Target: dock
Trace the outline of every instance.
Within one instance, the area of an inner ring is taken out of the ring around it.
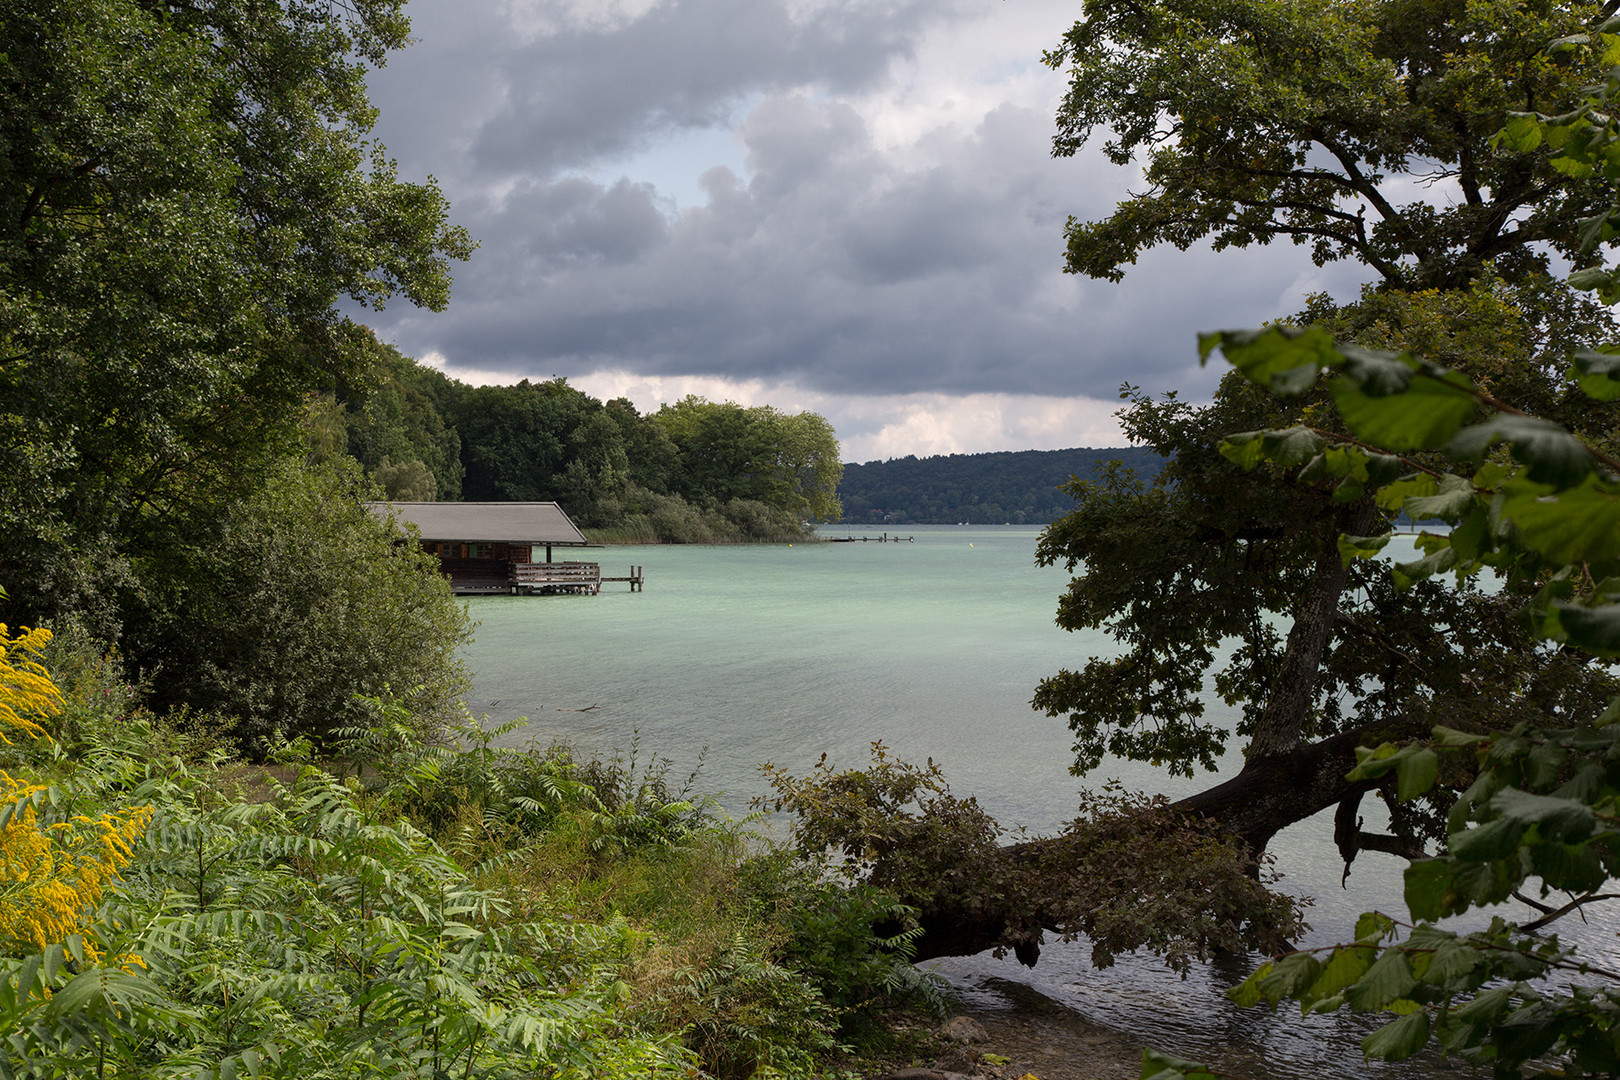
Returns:
[[[826,537],[824,542],[833,543],[875,542],[882,543],[914,543],[914,537],[889,536],[886,532],[877,537],[863,536],[862,537],[848,536],[842,538],[836,537]]]
[[[617,577],[603,577],[599,579],[604,583],[629,583],[631,592],[642,592],[644,581],[643,566],[632,566],[629,576]]]
[[[511,563],[506,579],[452,575],[452,591],[458,595],[598,595],[604,583],[628,583],[632,592],[642,592],[644,585],[644,566],[632,566],[627,576],[603,576],[600,564],[592,562]]]

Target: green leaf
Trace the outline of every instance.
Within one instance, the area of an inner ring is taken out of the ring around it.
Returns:
[[[1490,446],[1498,442],[1509,443],[1515,459],[1526,465],[1529,479],[1535,483],[1548,484],[1560,490],[1577,485],[1594,470],[1593,459],[1586,445],[1560,425],[1540,418],[1507,414],[1500,414],[1487,421],[1462,429],[1451,441],[1448,452],[1461,459],[1479,460]]]
[[[1594,474],[1579,486],[1553,494],[1538,485],[1513,483],[1503,492],[1500,516],[1512,523],[1519,541],[1555,564],[1612,563],[1620,556],[1620,495],[1612,484],[1600,481]]]
[[[1366,473],[1369,480],[1376,484],[1388,484],[1403,475],[1407,470],[1407,464],[1399,457],[1395,455],[1364,452],[1366,457]]]
[[[1573,272],[1566,280],[1568,285],[1575,289],[1584,291],[1599,289],[1608,284],[1612,279],[1612,273],[1600,266],[1586,268]]]
[[[1438,777],[1439,767],[1438,757],[1432,749],[1422,747],[1414,749],[1412,753],[1399,756],[1396,767],[1397,787],[1397,797],[1399,801],[1408,801],[1428,791]]]
[[[1407,498],[1422,497],[1434,495],[1439,488],[1436,478],[1427,474],[1418,474],[1384,486],[1377,494],[1376,501],[1380,508],[1389,511],[1402,511]]]
[[[1535,113],[1509,112],[1503,127],[1497,137],[1498,141],[1513,151],[1520,153],[1530,153],[1538,148],[1542,141],[1542,131],[1539,117]]]
[[[1582,391],[1595,400],[1610,401],[1620,399],[1620,356],[1609,353],[1583,350],[1575,353],[1570,371],[1571,377],[1576,380]]]
[[[1609,878],[1596,845],[1591,843],[1571,844],[1549,842],[1531,845],[1528,852],[1530,866],[1548,887],[1573,893],[1584,893],[1599,889]]]
[[[1359,917],[1355,926],[1355,940],[1360,943],[1371,944],[1381,940],[1392,932],[1395,925],[1393,920],[1380,912],[1374,911],[1364,913]]]
[[[1452,522],[1458,520],[1474,503],[1476,489],[1468,479],[1452,474],[1446,474],[1439,479],[1435,493],[1427,496],[1414,496],[1406,498],[1401,505],[1402,511],[1415,522],[1436,518]]]
[[[1402,749],[1395,744],[1388,741],[1375,748],[1355,747],[1357,764],[1347,775],[1347,780],[1356,781],[1381,778],[1395,767],[1395,759]]]
[[[1453,568],[1457,561],[1457,552],[1448,544],[1417,561],[1394,564],[1391,568],[1391,577],[1397,588],[1403,590],[1438,573],[1444,572]]]
[[[1417,984],[1408,959],[1400,949],[1391,947],[1384,950],[1363,976],[1348,989],[1347,999],[1357,1011],[1372,1011],[1381,1010],[1396,1000],[1406,997]]]
[[[1354,366],[1360,378],[1350,376],[1351,365],[1329,384],[1342,419],[1360,439],[1386,450],[1434,449],[1445,446],[1462,426],[1473,418],[1477,407],[1467,379],[1458,373],[1424,366],[1409,358],[1371,357]]]
[[[1441,985],[1455,980],[1459,980],[1472,973],[1483,961],[1478,949],[1472,945],[1455,940],[1436,948],[1422,976],[1422,983],[1433,985]]]
[[[1295,426],[1288,429],[1237,433],[1226,437],[1218,448],[1224,457],[1245,469],[1253,469],[1262,461],[1269,461],[1280,467],[1288,468],[1311,460],[1321,448],[1323,441],[1319,435],[1302,426]]]
[[[1221,455],[1245,470],[1251,470],[1258,466],[1263,457],[1261,438],[1263,434],[1260,430],[1229,435],[1220,442],[1218,449]]]
[[[1218,1080],[1217,1075],[1207,1067],[1198,1063],[1151,1050],[1144,1050],[1140,1080]]]
[[[1262,964],[1241,983],[1227,991],[1227,996],[1239,1006],[1245,1008],[1253,1007],[1263,1000],[1276,1000],[1265,998],[1259,987],[1260,982],[1269,977],[1275,965],[1269,961]]]
[[[1337,542],[1342,562],[1347,566],[1357,558],[1372,558],[1387,545],[1391,538],[1391,533],[1380,536],[1370,537],[1359,537],[1340,535]]]
[[[1560,603],[1554,605],[1558,618],[1558,624],[1569,642],[1591,653],[1602,656],[1620,656],[1620,604],[1610,603],[1593,606]]]
[[[1431,381],[1415,383],[1408,392],[1384,397],[1367,396],[1353,383],[1341,377],[1330,382],[1341,416],[1356,435],[1367,442],[1387,450],[1433,449],[1444,446],[1474,414],[1475,406],[1471,396]]]
[[[1308,1009],[1312,1004],[1337,996],[1366,974],[1377,955],[1376,948],[1363,945],[1337,947],[1322,968],[1317,978],[1300,998],[1302,1007]]]
[[[1408,353],[1398,353],[1346,343],[1339,346],[1345,360],[1341,368],[1344,376],[1372,397],[1384,397],[1405,392],[1413,379],[1421,364]]]
[[[1400,1061],[1412,1055],[1427,1042],[1430,1032],[1430,1020],[1426,1011],[1417,1011],[1404,1016],[1367,1036],[1362,1042],[1363,1051],[1368,1057],[1391,1061]]]
[[[1290,467],[1308,462],[1322,447],[1323,438],[1304,426],[1296,426],[1283,430],[1266,432],[1262,439],[1265,455],[1276,464],[1282,467]]]
[[[1297,952],[1288,955],[1275,962],[1271,972],[1258,984],[1261,991],[1268,999],[1274,1002],[1283,998],[1298,998],[1318,979],[1322,966],[1311,953]]]
[[[1297,394],[1313,384],[1320,368],[1338,365],[1343,360],[1330,334],[1318,327],[1273,326],[1262,330],[1218,331],[1199,335],[1201,362],[1206,362],[1214,348],[1219,347],[1228,361],[1251,381],[1279,395]]]
[[[1451,913],[1454,902],[1451,865],[1444,859],[1427,859],[1411,863],[1404,872],[1404,897],[1411,916],[1419,920],[1437,919]]]
[[[1514,852],[1527,826],[1526,822],[1503,817],[1451,835],[1448,840],[1450,853],[1456,859],[1467,862],[1484,862],[1504,859]]]
[[[1450,545],[1457,553],[1460,561],[1475,560],[1493,549],[1493,539],[1490,533],[1489,513],[1476,501],[1455,524],[1449,536]]]
[[[1542,839],[1557,839],[1566,842],[1577,842],[1590,836],[1596,825],[1596,814],[1592,807],[1574,799],[1536,794],[1508,786],[1489,799],[1488,807],[1493,811],[1524,826],[1535,825]]]

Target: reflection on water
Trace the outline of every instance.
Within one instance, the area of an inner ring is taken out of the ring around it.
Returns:
[[[916,527],[912,544],[812,544],[730,547],[616,547],[596,553],[609,575],[634,564],[646,567],[646,592],[608,589],[597,597],[479,598],[470,603],[479,634],[467,657],[476,677],[472,707],[497,722],[528,715],[532,726],[511,741],[564,739],[584,753],[610,755],[632,745],[673,759],[672,776],[683,777],[708,750],[700,785],[738,815],[765,789],[757,768],[765,760],[806,773],[824,752],[839,767],[861,766],[872,740],[882,740],[908,761],[938,760],[957,794],[972,795],[1004,824],[1051,832],[1073,815],[1078,788],[1118,777],[1126,786],[1180,797],[1211,782],[1173,778],[1139,764],[1111,761],[1085,781],[1067,775],[1071,739],[1062,721],[1035,714],[1027,704],[1039,679],[1114,649],[1107,637],[1060,632],[1052,620],[1067,574],[1033,566],[1036,528]],[[1225,1061],[1235,1073],[1259,1077],[1435,1075],[1433,1062],[1400,1070],[1362,1064],[1359,1045],[1368,1025],[1352,1016],[1298,1017],[1232,1007],[1222,992],[1248,973],[1250,958],[1208,966],[1181,980],[1150,958],[1127,957],[1105,972],[1091,970],[1085,945],[1047,945],[1034,972],[985,956],[949,961],[941,967],[958,985],[1008,997],[1006,982],[1021,983],[1090,1021],[1136,1034],[1167,1051]],[[1274,849],[1285,889],[1313,897],[1311,946],[1346,939],[1361,910],[1401,911],[1401,861],[1367,852],[1342,889],[1329,811],[1280,833]],[[1614,951],[1610,926],[1574,927],[1586,947]],[[1231,712],[1211,695],[1207,715],[1217,723],[1230,720]]]

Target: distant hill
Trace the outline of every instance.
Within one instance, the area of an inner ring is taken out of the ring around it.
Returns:
[[[1116,459],[1137,470],[1146,480],[1156,474],[1162,459],[1149,448],[1131,448],[1006,452],[904,458],[858,464],[846,463],[839,487],[844,524],[1014,523],[1019,524],[1049,523],[1072,510],[1072,500],[1057,489],[1072,476],[1090,478],[1096,465]]]

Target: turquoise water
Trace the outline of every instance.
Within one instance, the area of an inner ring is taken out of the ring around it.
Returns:
[[[469,705],[495,723],[526,715],[532,723],[515,741],[562,739],[586,754],[653,753],[672,759],[671,776],[680,781],[703,760],[697,786],[739,816],[766,787],[757,768],[766,760],[803,774],[824,754],[839,767],[863,765],[871,742],[880,739],[909,761],[939,761],[957,795],[972,795],[1005,825],[1050,832],[1072,816],[1078,788],[1116,777],[1130,787],[1177,796],[1208,785],[1210,778],[1176,779],[1142,765],[1114,761],[1084,781],[1068,775],[1071,736],[1062,720],[1035,713],[1027,704],[1039,679],[1114,648],[1106,635],[1063,633],[1052,620],[1067,573],[1033,565],[1037,528],[924,526],[901,529],[914,542],[722,547],[612,547],[594,553],[609,576],[645,566],[645,592],[610,583],[598,597],[478,598],[469,603],[479,626],[468,656],[476,681]],[[1052,944],[1033,972],[987,955],[941,962],[938,969],[968,992],[994,1004],[999,978],[1028,984],[1088,1019],[1134,1034],[1166,1051],[1219,1059],[1233,1072],[1260,1077],[1434,1075],[1433,1063],[1400,1072],[1361,1064],[1359,1041],[1369,1027],[1339,1015],[1300,1020],[1232,1007],[1222,992],[1246,975],[1250,958],[1199,969],[1183,982],[1150,958],[1127,958],[1107,972],[1090,968],[1087,946]],[[1357,913],[1375,907],[1400,913],[1400,861],[1371,852],[1360,857],[1345,889],[1331,839],[1331,811],[1281,833],[1274,847],[1286,888],[1314,898],[1312,944],[1345,939]],[[827,535],[879,536],[883,530],[839,528]],[[1231,716],[1212,699],[1211,718]]]
[[[637,595],[611,584],[597,597],[491,598],[472,603],[479,630],[469,658],[478,680],[474,706],[499,721],[526,714],[532,735],[558,736],[590,752],[625,747],[636,732],[642,747],[675,758],[677,773],[696,763],[698,748],[707,747],[702,783],[735,811],[763,789],[757,767],[766,760],[804,772],[824,753],[839,764],[860,765],[872,740],[883,740],[908,759],[940,761],[958,794],[972,794],[1003,819],[1043,830],[1069,815],[1078,781],[1065,776],[1070,741],[1064,723],[1036,714],[1027,705],[1037,681],[1080,656],[1079,642],[1053,625],[1055,598],[1067,579],[1062,571],[1033,566],[1033,529],[920,527],[904,532],[916,542],[709,547],[613,547],[599,553],[606,575],[625,574],[631,564],[646,566],[647,588]],[[1108,648],[1100,636],[1086,647]]]

